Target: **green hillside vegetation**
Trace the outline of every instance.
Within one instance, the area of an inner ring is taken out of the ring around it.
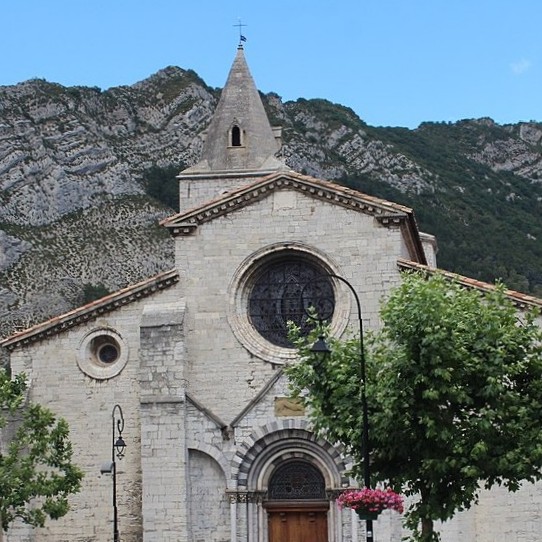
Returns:
[[[168,207],[174,212],[177,212],[179,208],[179,183],[176,177],[178,173],[186,167],[184,164],[172,164],[165,167],[161,167],[154,165],[144,171],[142,176],[143,184],[146,194]]]
[[[421,229],[437,236],[439,248],[438,259],[440,267],[485,281],[503,280],[510,288],[542,296],[542,183],[531,181],[507,171],[496,172],[487,166],[468,158],[467,153],[472,152],[482,137],[486,140],[503,138],[503,128],[496,125],[485,126],[473,121],[462,121],[451,125],[426,123],[414,131],[397,128],[371,128],[372,133],[437,174],[438,180],[433,193],[402,194],[388,186],[372,182],[364,187],[376,195],[409,205],[415,210]]]
[[[424,123],[414,130],[397,127],[370,127],[349,108],[320,99],[300,100],[283,104],[291,123],[284,132],[286,143],[300,134],[310,143],[323,147],[330,132],[344,127],[345,135],[333,147],[325,149],[325,163],[343,167],[346,172],[336,181],[369,194],[409,206],[414,209],[421,230],[437,237],[439,267],[487,282],[503,281],[510,288],[542,297],[542,183],[536,170],[529,179],[510,171],[498,170],[471,158],[490,144],[516,142],[529,148],[540,162],[542,145],[529,145],[520,139],[520,125],[500,126],[490,119],[464,120],[454,123]],[[421,190],[395,186],[380,174],[378,168],[368,174],[356,171],[337,147],[355,132],[362,133],[367,142],[378,141],[391,147],[392,152],[402,154],[431,174],[428,188]],[[276,119],[277,113],[267,104],[270,115]],[[541,130],[542,124],[531,123]],[[304,121],[308,115],[313,123]]]

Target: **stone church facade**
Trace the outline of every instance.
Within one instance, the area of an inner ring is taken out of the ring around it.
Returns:
[[[405,207],[289,170],[279,158],[280,130],[271,128],[240,46],[206,137],[200,162],[179,174],[180,212],[162,222],[175,239],[175,268],[10,337],[1,344],[10,351],[12,372],[28,374],[31,399],[47,406],[69,421],[76,462],[85,472],[82,491],[71,499],[72,510],[66,517],[35,530],[17,523],[4,538],[9,542],[96,542],[112,539],[112,478],[100,473],[100,465],[111,456],[112,410],[118,403],[124,414],[125,457],[117,463],[117,496],[119,527],[122,542],[353,542],[365,539],[364,526],[349,510],[339,510],[334,500],[341,489],[356,483],[347,477],[348,462],[339,449],[313,433],[302,408],[290,398],[283,367],[296,359],[284,336],[285,320],[299,318],[300,310],[314,300],[322,287],[332,302],[331,327],[338,336],[357,321],[355,302],[345,286],[320,277],[335,274],[348,279],[360,297],[366,329],[378,328],[380,300],[400,281],[403,269],[435,269],[435,239],[419,232],[413,212]],[[498,491],[482,494],[481,503],[443,527],[443,541],[473,540],[487,542],[502,539],[535,542],[542,531],[542,489],[530,484],[514,495]],[[374,525],[375,542],[399,542],[404,534],[398,514],[387,512]],[[542,300],[511,293],[518,306],[542,305]],[[467,286],[485,289],[491,286],[461,278]]]

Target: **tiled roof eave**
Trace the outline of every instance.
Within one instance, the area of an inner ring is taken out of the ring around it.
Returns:
[[[408,260],[403,259],[399,259],[397,263],[400,269],[404,271],[412,270],[430,274],[440,273],[449,280],[453,280],[458,282],[466,287],[476,289],[483,292],[495,291],[495,285],[490,283],[484,282],[461,275]],[[523,309],[530,307],[542,308],[542,299],[513,290],[506,290],[506,294],[516,307]]]
[[[0,341],[0,345],[10,350],[53,336],[105,314],[171,286],[179,281],[179,276],[177,270],[170,270],[123,289],[83,306],[45,321],[25,330],[16,333]]]

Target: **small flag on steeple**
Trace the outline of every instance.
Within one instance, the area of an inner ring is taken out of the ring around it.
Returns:
[[[239,31],[239,45],[243,44],[242,43],[247,41],[247,39],[242,33],[242,27],[247,26],[246,24],[242,24],[240,18],[238,24],[234,25],[234,26],[238,27]]]

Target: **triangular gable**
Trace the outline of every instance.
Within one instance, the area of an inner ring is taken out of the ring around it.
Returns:
[[[61,315],[14,334],[0,342],[0,346],[12,350],[21,345],[25,345],[57,334],[102,315],[113,311],[120,307],[134,302],[173,285],[179,281],[178,271],[174,269],[160,274],[125,288]]]
[[[485,292],[489,292],[495,290],[495,285],[490,283],[484,282],[454,273],[437,268],[430,267],[419,263],[399,258],[398,263],[399,268],[403,271],[416,271],[424,273],[433,274],[440,273],[446,278],[450,280],[456,281],[468,288],[476,289]],[[542,309],[542,299],[513,290],[506,290],[505,293],[516,306],[521,309],[525,309],[529,307],[537,307]]]
[[[233,191],[223,194],[219,197],[195,208],[177,214],[162,221],[162,225],[168,228],[173,236],[191,235],[200,225],[238,210],[270,196],[273,192],[286,189],[301,192],[310,197],[372,216],[384,225],[401,226],[402,231],[412,260],[425,264],[426,260],[414,214],[410,208],[362,193],[358,191],[330,182],[292,172],[281,171],[269,175]]]

